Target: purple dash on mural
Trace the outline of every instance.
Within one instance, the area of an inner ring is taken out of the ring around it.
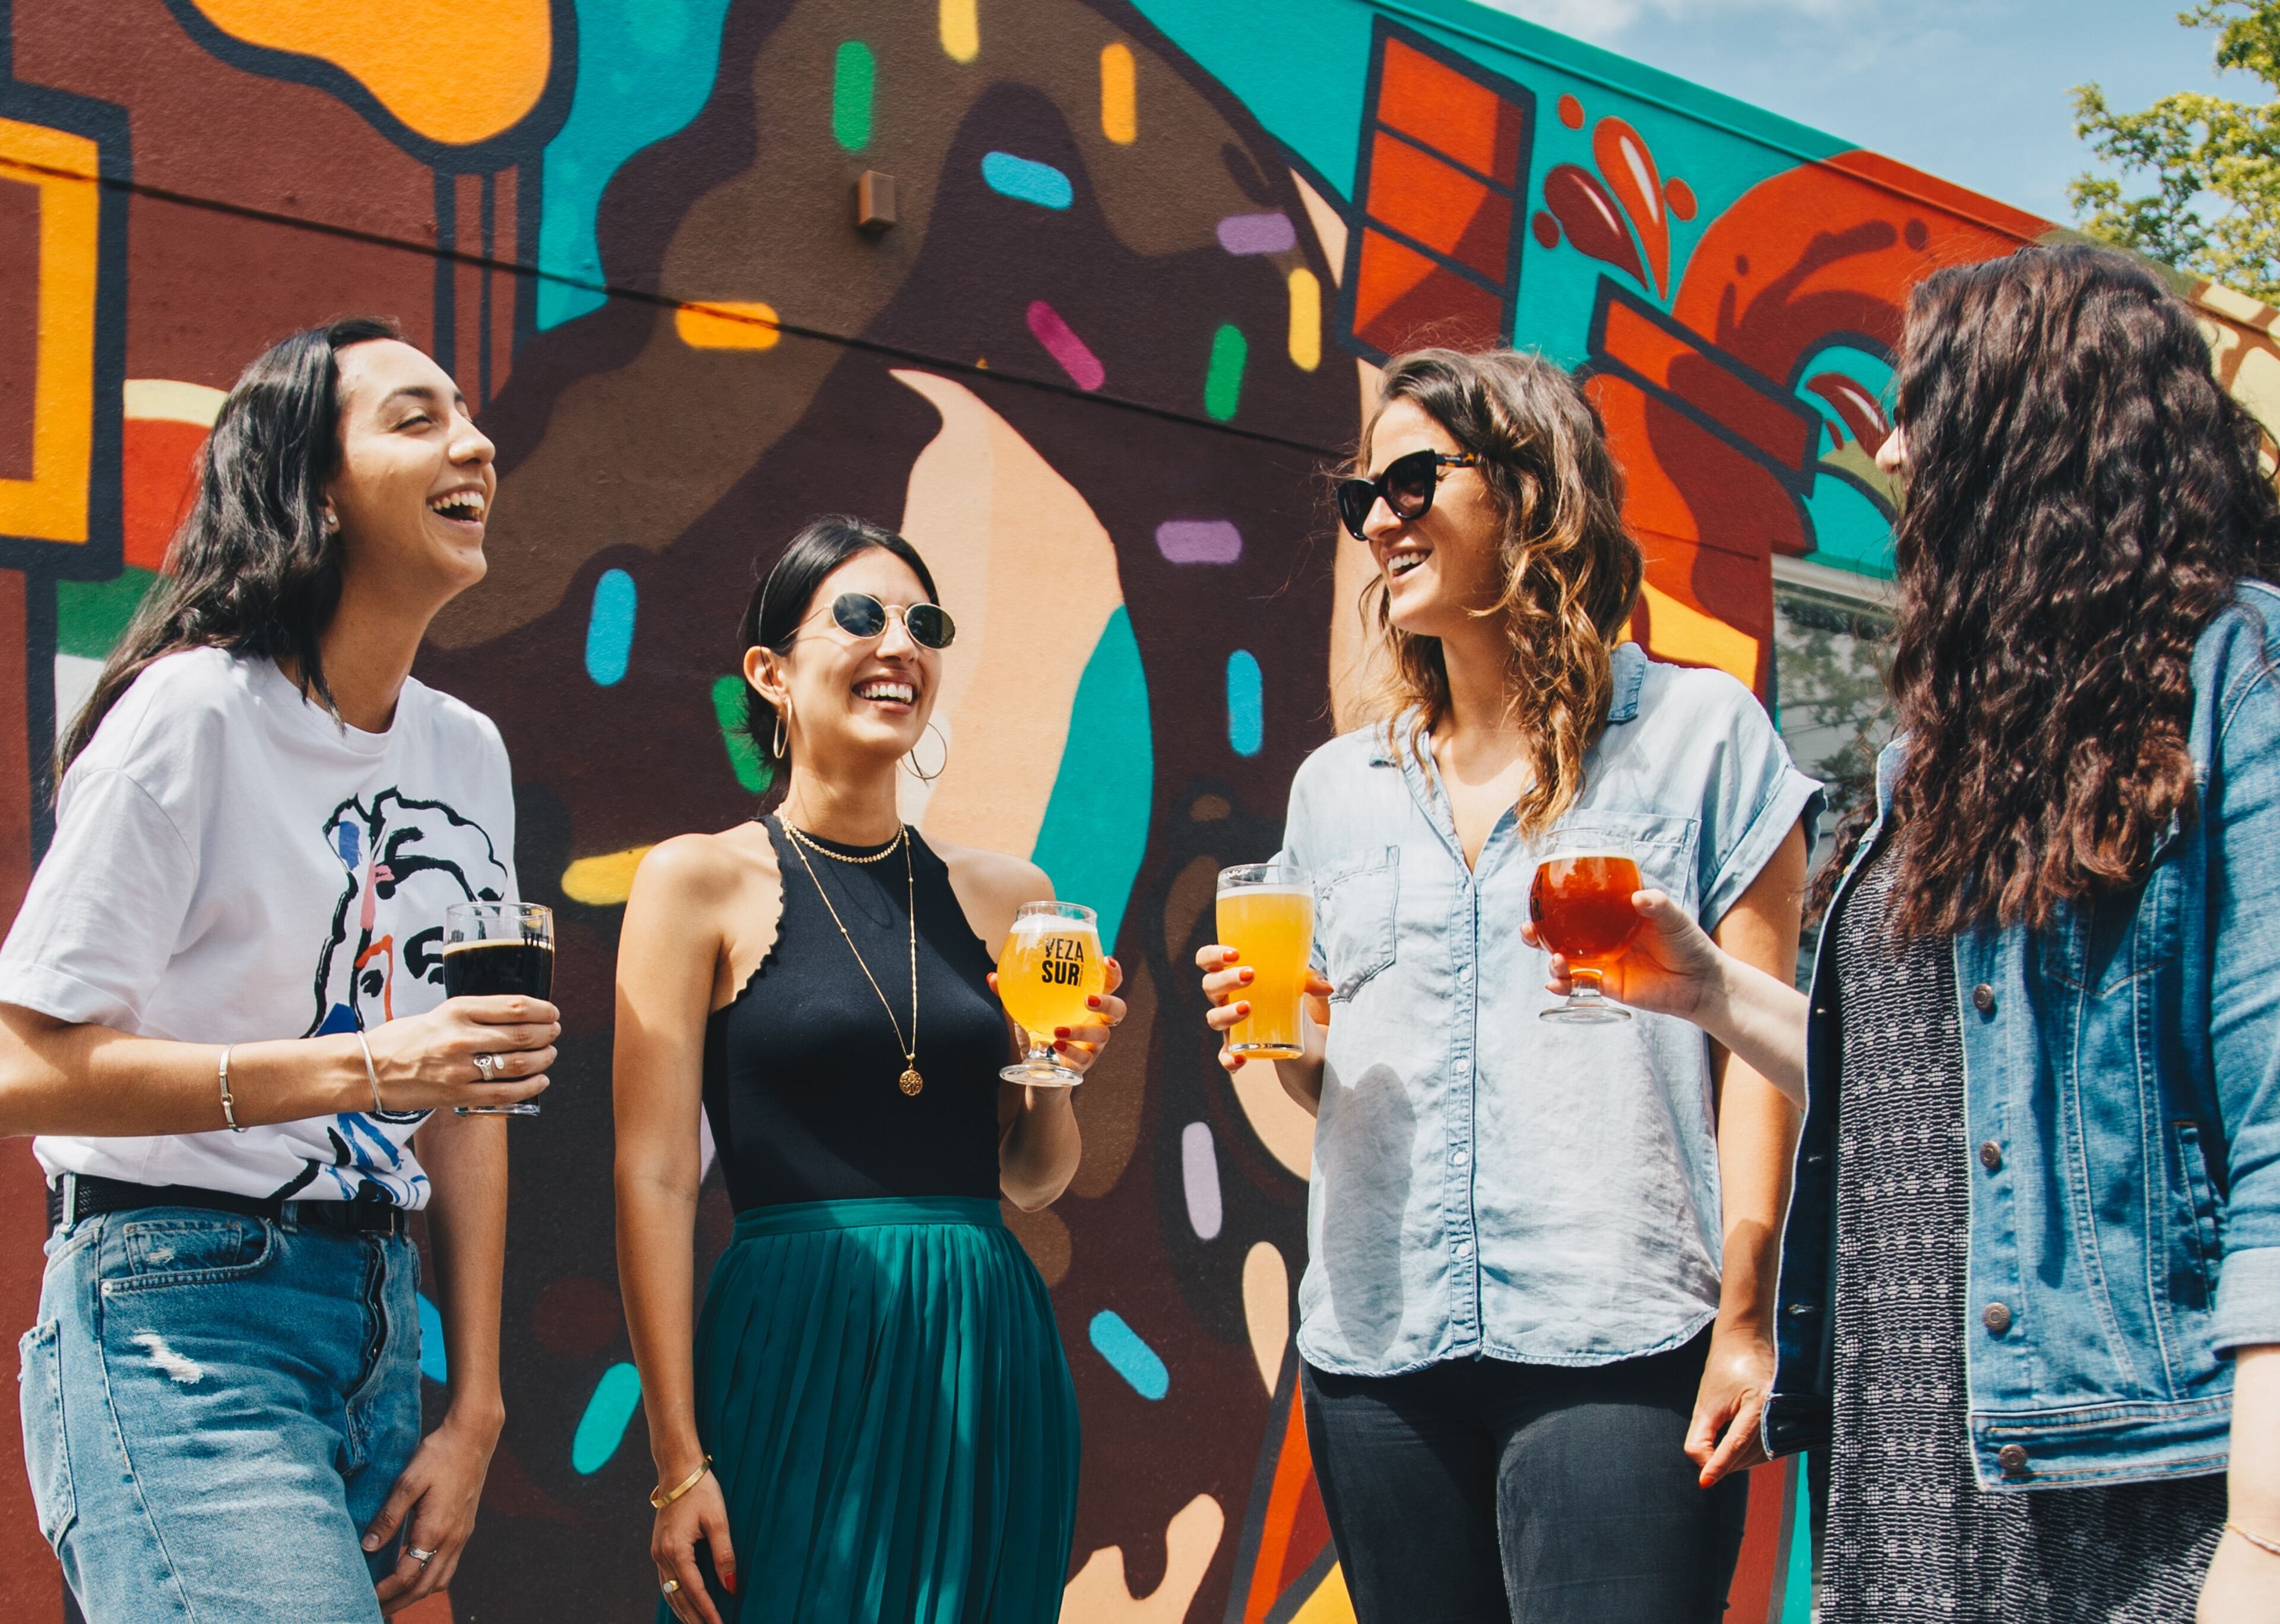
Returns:
[[[1296,231],[1289,217],[1278,212],[1233,215],[1222,218],[1216,226],[1217,236],[1221,246],[1230,254],[1245,255],[1282,252],[1297,247]]]
[[[1234,523],[1219,520],[1172,520],[1159,523],[1154,534],[1160,554],[1175,564],[1233,564],[1239,560],[1242,550],[1242,534]]]
[[[1028,304],[1026,319],[1032,335],[1077,385],[1087,391],[1099,389],[1106,376],[1101,362],[1051,304],[1039,299]]]

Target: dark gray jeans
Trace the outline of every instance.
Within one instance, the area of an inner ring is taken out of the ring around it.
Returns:
[[[1583,1369],[1467,1358],[1393,1377],[1337,1376],[1300,1365],[1308,1437],[1329,1522],[1360,1624],[1711,1624],[1721,1618],[1741,1540],[1748,1489],[1738,1474],[1704,1491],[1682,1449],[1707,1350],[1707,1331],[1678,1351]]]

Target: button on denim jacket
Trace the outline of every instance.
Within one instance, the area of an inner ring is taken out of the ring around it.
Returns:
[[[2017,1489],[2206,1474],[2227,1465],[2233,1348],[2280,1342],[2280,592],[2245,582],[2197,644],[2190,735],[2199,808],[2163,835],[2142,887],[2061,910],[2047,928],[1980,929],[1953,942],[1965,1075],[1970,1227],[1965,1320],[1970,1443],[1980,1484]],[[1826,1442],[1833,1374],[1834,1197],[1841,1012],[1834,928],[1823,930],[1814,974],[1806,1045],[1807,1103],[1780,1268],[1777,1370],[1763,1435],[1776,1455]],[[1887,749],[1877,765],[1878,817],[1831,907],[1841,907],[1883,832],[1905,742]]]
[[[1334,739],[1304,763],[1293,784],[1283,857],[1308,869],[1318,894],[1314,961],[1335,986],[1314,1147],[1298,1347],[1318,1370],[1389,1376],[1453,1358],[1480,1356],[1564,1366],[1596,1365],[1682,1345],[1712,1319],[1718,1301],[1722,1231],[1707,1045],[1691,1025],[1652,1014],[1604,1027],[1545,1022],[1547,958],[1520,939],[1536,858],[1506,810],[1468,871],[1429,755],[1418,760],[1406,719]],[[1585,758],[1585,789],[1563,826],[1619,834],[1636,850],[1645,878],[1714,924],[1750,884],[1794,824],[1817,816],[1821,787],[1797,772],[1759,703],[1729,676],[1653,663],[1628,643],[1616,649],[1609,725]]]

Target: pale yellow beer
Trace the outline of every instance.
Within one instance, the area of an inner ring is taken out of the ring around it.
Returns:
[[[1264,864],[1236,866],[1221,871],[1217,893],[1217,940],[1238,952],[1241,963],[1253,970],[1252,983],[1236,996],[1249,1002],[1252,1013],[1229,1029],[1227,1047],[1243,1058],[1298,1058],[1303,1054],[1302,1003],[1313,943],[1313,892],[1304,871],[1290,865]]]
[[[1000,1073],[1007,1080],[1038,1085],[1065,1085],[1082,1081],[1082,1074],[1057,1063],[1052,1048],[1056,1028],[1090,1026],[1099,1020],[1087,1000],[1105,991],[1106,972],[1093,911],[1077,904],[1028,903],[1020,911],[998,961],[998,992],[1005,1012],[1025,1031],[1030,1046],[1026,1060]]]

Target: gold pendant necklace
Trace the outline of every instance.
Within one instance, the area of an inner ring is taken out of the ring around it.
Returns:
[[[894,1028],[897,1045],[905,1054],[906,1065],[897,1083],[905,1097],[916,1097],[923,1089],[923,1080],[914,1062],[918,1031],[918,998],[913,865],[910,855],[908,826],[902,827],[895,842],[881,851],[860,858],[836,853],[780,818],[779,824],[793,839],[793,847],[859,966],[878,997]],[[901,846],[905,860],[910,933],[912,1020],[909,1039],[905,1042],[898,1018],[845,927],[807,855],[809,846],[827,856],[848,863],[873,863],[888,857],[897,844]]]

